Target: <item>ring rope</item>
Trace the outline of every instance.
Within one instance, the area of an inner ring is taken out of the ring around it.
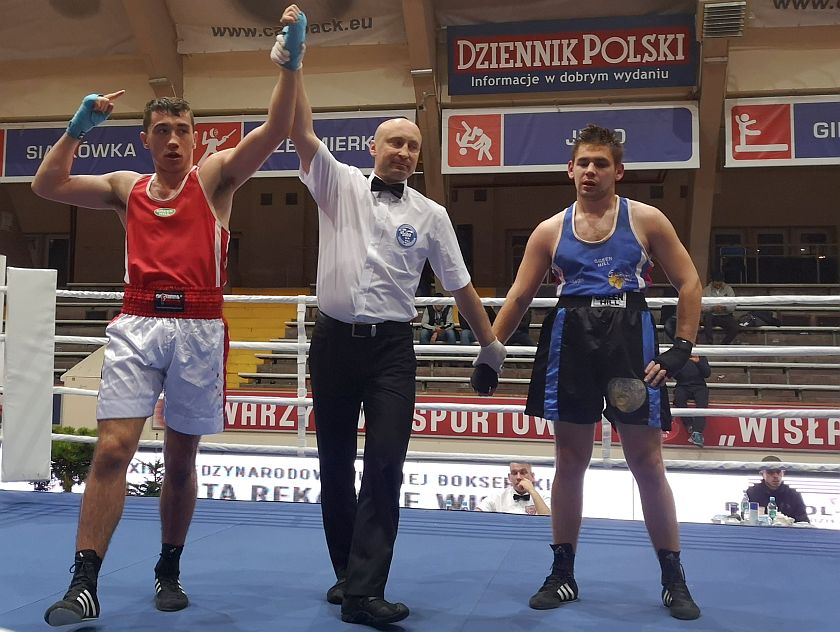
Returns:
[[[698,416],[769,417],[773,418],[808,417],[840,417],[840,409],[832,408],[690,408],[670,408],[673,417]],[[524,414],[525,406],[521,404],[479,404],[428,402],[417,401],[414,409],[435,411],[462,412],[516,413]],[[272,404],[282,406],[312,406],[312,398],[302,397],[286,397],[227,395],[225,401],[237,403],[260,404]],[[96,397],[98,393],[96,390],[57,386],[52,389],[55,394],[61,394]],[[0,394],[4,388],[0,386]]]
[[[840,356],[840,346],[799,346],[785,345],[781,346],[761,345],[703,345],[697,344],[694,349],[709,357],[717,356],[724,357],[754,357],[771,356],[792,357],[808,355],[819,356]],[[292,352],[307,351],[310,343],[288,342],[230,341],[230,349],[272,350]],[[461,354],[465,357],[479,354],[480,347],[476,345],[422,345],[418,344],[413,346],[417,352],[430,355],[444,355]],[[107,343],[106,337],[67,336],[55,336],[55,343],[102,345]],[[535,356],[537,346],[524,346],[514,345],[505,347],[509,356]],[[669,349],[671,345],[664,344],[659,346],[660,352]],[[0,341],[5,341],[7,334],[0,334]]]
[[[735,306],[766,305],[768,301],[792,305],[831,306],[840,306],[840,295],[765,295],[763,296],[703,297],[702,304],[730,305]],[[308,305],[317,305],[317,296],[311,295],[282,296],[264,295],[228,295],[223,296],[226,302],[304,303]],[[117,300],[122,298],[123,292],[84,291],[80,290],[56,290],[56,297],[67,298]],[[419,305],[451,305],[455,301],[450,297],[416,297],[415,302]],[[655,308],[667,305],[677,305],[678,297],[646,297],[646,301],[649,306]],[[556,305],[557,298],[536,298],[531,303],[531,307],[552,307]],[[505,298],[480,298],[483,305],[500,306],[505,302]],[[0,292],[5,292],[8,286],[0,286]]]

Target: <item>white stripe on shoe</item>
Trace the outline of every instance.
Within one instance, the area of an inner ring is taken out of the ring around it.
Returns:
[[[77,596],[76,601],[82,606],[83,616],[85,619],[98,617],[98,612],[94,601],[89,591],[85,589]]]
[[[156,594],[160,593],[161,592],[163,588],[159,580],[156,577],[155,582],[155,588]],[[178,588],[181,592],[185,592],[180,581],[181,580],[176,580],[177,586],[178,584]]]
[[[556,592],[562,601],[572,601],[576,599],[576,596],[570,585],[567,583],[559,587]]]

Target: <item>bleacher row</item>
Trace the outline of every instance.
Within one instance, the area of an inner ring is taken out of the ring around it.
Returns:
[[[750,401],[761,400],[810,402],[816,404],[840,401],[839,375],[840,363],[834,356],[824,357],[819,361],[810,361],[806,358],[766,357],[749,360],[737,357],[737,346],[750,344],[773,345],[837,346],[840,339],[840,325],[786,324],[789,323],[837,322],[837,308],[768,305],[782,320],[783,326],[743,327],[733,348],[733,359],[710,358],[712,374],[708,381],[712,402]],[[229,386],[244,388],[293,390],[297,384],[297,362],[294,354],[278,352],[266,353],[238,350],[240,359],[229,368],[228,381]],[[438,392],[467,395],[471,393],[468,382],[471,371],[471,358],[464,356],[427,354],[418,350],[418,392]],[[94,336],[104,335],[104,327],[119,312],[120,304],[115,301],[102,302],[58,300],[56,334]],[[291,340],[297,338],[297,322],[290,319],[289,305],[250,305],[246,332],[238,336],[235,318],[229,316],[231,340]],[[527,357],[508,357],[497,394],[520,396],[526,394],[533,360]],[[56,347],[55,371],[58,376],[91,352],[92,348],[63,344]],[[255,318],[251,313],[255,307],[285,307],[281,331],[269,311],[263,308],[261,317]],[[535,345],[546,309],[533,309],[531,336]],[[306,335],[311,336],[316,308],[307,308]],[[415,324],[415,339],[419,330],[419,316]],[[255,327],[260,319],[269,321]],[[661,333],[660,343],[668,342]],[[267,330],[275,333],[262,336]]]

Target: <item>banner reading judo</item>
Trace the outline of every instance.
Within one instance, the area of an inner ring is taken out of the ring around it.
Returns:
[[[565,171],[578,130],[592,123],[615,130],[625,149],[624,163],[627,169],[697,168],[699,164],[698,132],[699,128],[697,107],[692,103],[675,104],[622,104],[618,106],[601,106],[558,108],[528,108],[483,110],[452,110],[443,112],[442,171],[446,173],[525,172]]]

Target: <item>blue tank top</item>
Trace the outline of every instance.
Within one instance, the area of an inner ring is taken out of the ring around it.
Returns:
[[[561,236],[552,263],[552,270],[557,286],[557,296],[606,296],[642,290],[648,286],[647,274],[652,266],[651,260],[637,238],[630,221],[630,206],[627,198],[619,198],[615,229],[609,237],[598,243],[585,242],[578,239],[573,230],[575,203],[567,208],[564,216]]]

